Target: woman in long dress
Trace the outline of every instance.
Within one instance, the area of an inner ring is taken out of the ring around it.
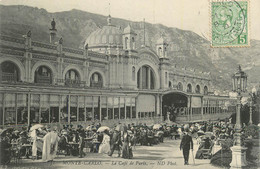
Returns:
[[[103,138],[102,142],[99,147],[99,151],[97,152],[101,153],[108,154],[110,150],[110,138],[108,130],[105,130],[103,133]]]

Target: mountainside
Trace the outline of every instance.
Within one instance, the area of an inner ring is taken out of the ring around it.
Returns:
[[[163,34],[169,44],[168,49],[168,55],[171,61],[175,64],[192,69],[196,69],[203,71],[211,72],[212,81],[216,88],[223,90],[231,90],[231,75],[237,71],[238,64],[242,64],[242,68],[248,75],[248,81],[250,86],[260,83],[260,40],[251,40],[251,47],[247,48],[211,48],[210,44],[207,40],[193,32],[169,27],[159,24],[155,24],[145,23],[145,29],[146,45],[152,47],[154,50],[156,40]],[[43,9],[36,8],[25,6],[6,6],[0,5],[0,28],[1,34],[16,37],[22,37],[28,30],[32,30],[32,36],[33,40],[48,42],[49,40],[49,29],[52,18],[55,18],[58,35],[63,37],[65,47],[81,48],[85,40],[94,30],[107,24],[106,16],[90,13],[78,10],[74,10],[54,13],[50,13]],[[144,37],[143,22],[134,22],[122,19],[112,18],[112,24],[122,28],[125,28],[129,23],[137,34],[137,46],[142,46]]]

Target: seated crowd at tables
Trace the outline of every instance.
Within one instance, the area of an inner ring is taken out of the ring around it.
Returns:
[[[64,125],[62,129],[55,129],[54,132],[57,133],[58,139],[57,144],[57,152],[54,154],[68,156],[77,156],[80,158],[84,157],[88,153],[103,153],[112,156],[115,150],[119,156],[129,159],[133,157],[132,147],[137,145],[146,146],[151,146],[163,142],[165,137],[172,139],[179,139],[184,129],[184,124],[160,124],[152,125],[140,124],[136,125],[132,124],[124,125],[126,124],[115,124],[113,128],[103,126],[99,123],[94,123],[86,128],[84,128],[80,125],[76,126],[70,125]],[[34,130],[34,133],[28,129],[24,128],[20,131],[12,128],[5,129],[1,129],[1,154],[5,154],[5,156],[1,156],[1,164],[5,164],[9,163],[11,158],[14,154],[18,154],[18,158],[24,157],[29,158],[30,156],[33,160],[42,158],[43,151],[44,137],[48,132],[49,126],[44,126]],[[195,158],[201,158],[200,149],[210,149],[218,139],[222,139],[233,138],[234,130],[234,125],[229,123],[217,122],[204,122],[200,123],[195,123],[189,124],[190,134],[197,139],[200,146]],[[7,151],[11,149],[13,151]]]

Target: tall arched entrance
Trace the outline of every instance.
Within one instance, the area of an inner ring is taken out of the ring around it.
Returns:
[[[180,114],[185,114],[187,111],[188,103],[188,99],[186,95],[181,93],[168,93],[170,94],[166,94],[163,96],[162,109],[162,114],[165,120],[175,121],[176,117]]]

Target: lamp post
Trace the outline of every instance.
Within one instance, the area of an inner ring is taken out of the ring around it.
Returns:
[[[241,67],[239,64],[238,71],[232,76],[233,88],[233,92],[236,92],[237,94],[237,100],[236,119],[235,129],[234,140],[234,146],[231,148],[232,152],[232,160],[231,165],[230,163],[231,168],[242,168],[242,167],[247,165],[246,158],[246,148],[241,145],[243,145],[241,141],[241,111],[240,113],[241,106],[242,92],[243,94],[246,90],[247,82],[247,77],[246,73],[242,71]]]
[[[250,115],[249,124],[253,124],[252,117],[252,108],[254,105],[253,101],[254,103],[254,97],[257,91],[255,87],[254,87],[251,92],[250,94],[249,92],[250,97],[251,97],[250,101],[249,105],[250,103]]]

